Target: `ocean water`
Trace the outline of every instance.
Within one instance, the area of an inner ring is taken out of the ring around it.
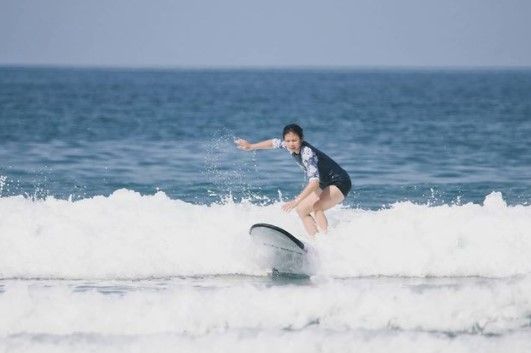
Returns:
[[[0,71],[0,350],[8,352],[145,352],[202,351],[379,352],[413,352],[530,352],[531,348],[531,82],[531,70],[142,70],[2,67]],[[303,188],[305,176],[284,150],[245,152],[236,149],[232,141],[237,137],[256,141],[280,136],[283,126],[294,121],[304,127],[306,139],[339,162],[353,179],[353,190],[341,205],[329,211],[330,234],[309,241],[295,213],[284,214],[279,207]],[[309,279],[275,278],[256,261],[256,249],[249,239],[248,228],[258,222],[273,223],[310,242],[316,251],[316,274]]]

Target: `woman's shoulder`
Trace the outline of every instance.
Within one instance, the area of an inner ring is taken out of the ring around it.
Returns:
[[[309,144],[305,142],[303,142],[303,144],[301,147],[301,155],[303,159],[307,159],[312,157],[316,154],[312,146]]]
[[[302,150],[309,150],[313,151],[317,149],[312,145],[306,141],[305,140],[302,142],[301,149]]]

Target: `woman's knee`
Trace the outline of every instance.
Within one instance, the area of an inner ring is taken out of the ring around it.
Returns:
[[[314,212],[320,212],[324,211],[324,208],[322,203],[319,199],[319,201],[315,202],[312,208]]]

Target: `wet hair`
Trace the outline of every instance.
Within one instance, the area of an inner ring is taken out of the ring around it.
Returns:
[[[286,134],[290,133],[290,132],[295,134],[298,135],[301,140],[303,140],[303,130],[299,125],[295,124],[289,124],[284,127],[282,136],[284,138]]]

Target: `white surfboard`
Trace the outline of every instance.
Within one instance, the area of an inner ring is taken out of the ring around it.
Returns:
[[[249,232],[253,240],[258,246],[258,255],[260,264],[265,267],[271,269],[273,275],[290,276],[309,276],[313,274],[311,259],[308,253],[308,246],[303,242],[288,232],[281,228],[270,224],[260,223],[254,225],[250,228]]]

